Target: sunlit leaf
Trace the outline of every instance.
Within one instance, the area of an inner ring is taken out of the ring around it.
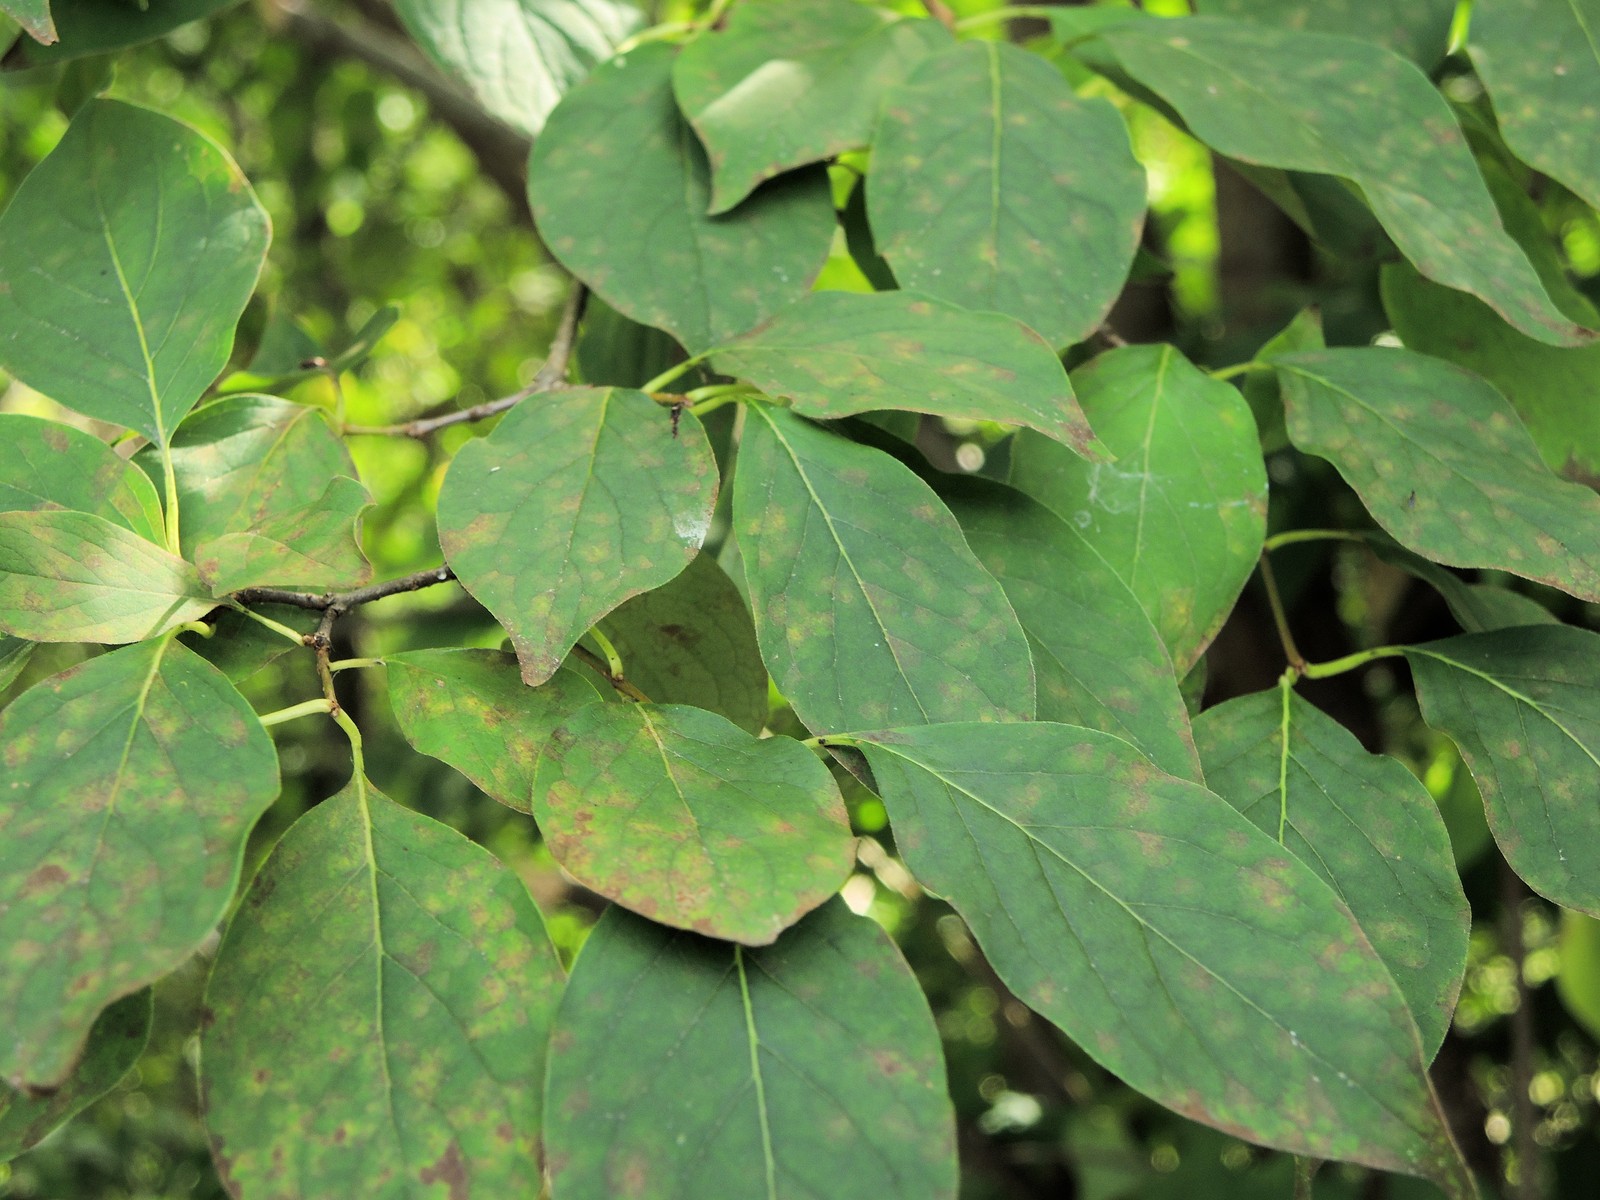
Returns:
[[[57,40],[57,31],[52,17],[49,0],[5,0],[5,4],[0,4],[0,11],[15,20],[38,43],[48,44]]]
[[[221,148],[200,133],[168,117],[117,101],[92,99],[79,111],[59,145],[25,180],[0,219],[0,324],[9,334],[0,345],[0,365],[34,388],[76,411],[131,428],[161,445],[226,363],[234,328],[261,270],[269,234],[268,220],[241,173]]]
[[[712,213],[724,212],[743,200],[760,183],[789,169],[868,145],[884,92],[932,52],[953,44],[945,28],[933,20],[895,19],[892,14],[848,0],[746,0],[732,9],[723,27],[686,45],[672,71],[675,97],[708,152],[713,172]]]
[[[1592,1037],[1600,1037],[1600,920],[1570,911],[1562,911],[1559,947],[1560,969],[1555,980],[1556,989],[1566,1009]]]
[[[0,1040],[0,1074],[14,1085],[55,1086],[67,1078],[99,1011],[110,1002],[168,973],[190,956],[217,925],[233,893],[246,834],[278,793],[274,748],[249,706],[220,672],[168,637],[106,654],[33,686],[0,714],[0,760],[5,766],[5,805],[0,807],[0,953],[9,968],[0,975],[0,1010],[6,1013],[10,1036]]]
[[[1474,6],[1469,35],[1472,60],[1492,99],[1500,133],[1518,158],[1569,187],[1591,205],[1600,205],[1600,150],[1586,133],[1600,115],[1600,8],[1593,0],[1499,0]]]
[[[0,630],[29,640],[119,643],[139,641],[205,615],[216,603],[192,566],[154,544],[99,516],[59,510],[0,513]]]
[[[1106,30],[1099,36],[1126,72],[1175,108],[1194,135],[1218,152],[1251,164],[1339,176],[1353,181],[1400,250],[1425,275],[1441,284],[1477,295],[1524,333],[1552,344],[1577,344],[1592,338],[1554,305],[1522,250],[1506,233],[1448,103],[1414,64],[1375,44],[1337,36],[1270,28],[1226,19],[1197,17],[1176,21],[1133,21]]]
[[[1471,914],[1457,874],[1447,830],[1431,794],[1397,758],[1367,753],[1351,733],[1296,694],[1270,690],[1236,698],[1202,713],[1194,725],[1208,786],[1315,872],[1344,900],[1398,985],[1420,1032],[1425,1058],[1431,1060],[1449,1027],[1465,966]]]
[[[695,557],[709,528],[718,485],[717,467],[700,422],[684,412],[675,432],[667,410],[640,392],[622,389],[571,389],[539,403],[526,403],[510,411],[492,433],[461,448],[446,477],[438,503],[440,545],[464,587],[507,627],[528,684],[544,683],[593,623],[633,595],[672,580]]]
[[[968,312],[944,302],[906,292],[863,294],[834,291],[812,293],[756,330],[713,354],[717,369],[749,380],[772,396],[791,399],[795,412],[830,419],[872,410],[900,409],[968,420],[1027,425],[1085,455],[1103,453],[1073,395],[1071,384],[1051,347],[1021,323],[995,313]]]
[[[1385,311],[1406,348],[1455,363],[1486,379],[1509,400],[1536,444],[1544,462],[1556,471],[1600,477],[1600,405],[1573,402],[1573,398],[1600,390],[1600,346],[1551,347],[1518,332],[1477,299],[1426,281],[1405,263],[1393,263],[1382,268],[1382,292]]]
[[[1600,600],[1600,498],[1588,489],[1562,480],[1544,465],[1532,440],[1507,401],[1484,380],[1449,364],[1404,350],[1372,347],[1339,349],[1273,358],[1283,384],[1290,436],[1299,449],[1331,460],[1383,529],[1408,548],[1445,565],[1502,569],[1591,600]]]
[[[1196,369],[1174,347],[1130,346],[1100,356],[1073,375],[1078,397],[1096,433],[1116,457],[1111,463],[1086,463],[1056,443],[1025,431],[1017,437],[1011,472],[1012,483],[1075,527],[1133,591],[1162,635],[1180,674],[1189,670],[1220,628],[1258,559],[1265,530],[1266,480],[1253,415],[1238,391]]]
[[[148,1040],[152,1016],[152,993],[147,989],[125,997],[103,1011],[90,1032],[84,1056],[66,1082],[59,1088],[35,1097],[0,1086],[0,1163],[25,1151],[115,1086],[128,1072],[141,1055]]]
[[[537,135],[562,95],[585,76],[643,23],[639,8],[622,0],[397,0],[395,11],[424,51],[436,62],[466,83],[487,111],[527,135]]]
[[[954,519],[928,487],[886,453],[847,441],[781,409],[756,404],[749,407],[734,486],[734,522],[761,650],[774,679],[801,719],[815,731],[835,731],[865,725],[968,719],[1027,720],[1034,716],[1034,683],[1025,636],[998,583],[984,571],[964,541]]]
[[[1077,529],[1023,494],[976,478],[950,484],[942,493],[979,560],[998,579],[1028,635],[1037,678],[1038,720],[1088,726],[1124,738],[1169,773],[1200,782],[1202,777],[1186,711],[1170,656],[1136,597]]]
[[[1541,625],[1464,636],[1406,648],[1424,720],[1456,742],[1482,794],[1491,830],[1508,863],[1534,890],[1564,906],[1600,917],[1600,812],[1594,803],[1596,778],[1600,773],[1600,635],[1569,626]]]
[[[905,84],[889,92],[875,139],[866,202],[877,245],[901,284],[971,309],[1003,312],[1026,322],[1055,347],[1082,340],[1097,327],[1124,286],[1140,237],[1146,205],[1146,173],[1133,156],[1123,121],[1109,100],[1079,98],[1055,67],[1032,54],[998,41],[971,41],[924,61]]]
[[[743,332],[806,291],[827,257],[836,222],[824,169],[813,166],[774,181],[732,213],[709,217],[710,171],[697,137],[679,114],[670,87],[675,50],[662,43],[649,43],[610,60],[566,97],[537,141],[529,165],[529,191],[539,230],[553,255],[622,314],[669,331],[694,352]]]
[[[930,726],[860,736],[908,867],[962,915],[1005,984],[1128,1084],[1184,1115],[1266,1145],[1433,1178],[1461,1197],[1471,1192],[1426,1077],[1417,1032],[1397,987],[1350,914],[1323,882],[1213,792],[1161,773],[1131,746],[1112,736],[1067,725],[1032,724]]]
[[[771,947],[753,950],[662,928],[615,908],[604,915],[583,947],[558,1014],[551,1049],[547,1143],[553,1191],[564,1200],[727,1195],[736,1180],[745,1195],[828,1197],[832,1200],[952,1200],[958,1188],[953,1123],[938,1035],[916,980],[889,938],[872,921],[852,916],[837,899],[805,919]]]
[[[99,439],[72,427],[24,414],[0,413],[0,511],[30,511],[63,508],[97,515],[157,543],[165,538],[160,501],[148,477]]]
[[[751,615],[738,589],[710,556],[701,554],[675,579],[629,600],[601,620],[600,628],[621,657],[627,679],[656,703],[689,704],[718,713],[754,734],[765,725],[769,705],[767,672],[761,658]]]
[[[520,1196],[537,1192],[542,1078],[548,1033],[564,980],[538,911],[517,877],[482,849],[442,824],[396,805],[358,778],[292,825],[253,881],[226,932],[207,988],[201,1064],[207,1124],[219,1173],[236,1196]]]
[[[514,656],[497,651],[476,649],[416,650],[387,656],[390,701],[403,734],[417,750],[448,763],[498,802],[528,813],[536,761],[551,732],[577,708],[604,699],[594,684],[579,671],[563,668],[537,689],[523,683]]]
[[[532,810],[551,852],[567,871],[587,887],[663,924],[751,945],[764,945],[840,888],[854,863],[854,843],[838,788],[818,756],[790,737],[756,738],[717,715],[685,705],[621,704],[581,708],[554,731],[541,754],[532,785]]]

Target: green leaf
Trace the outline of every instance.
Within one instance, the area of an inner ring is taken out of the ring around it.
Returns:
[[[1600,600],[1600,496],[1554,475],[1541,461],[1533,441],[1506,400],[1481,378],[1441,361],[1402,350],[1376,347],[1339,349],[1273,358],[1283,384],[1290,436],[1300,450],[1329,459],[1357,493],[1380,526],[1403,545],[1441,564],[1505,570],[1591,600]]]
[[[732,214],[707,216],[711,172],[693,129],[679,116],[670,86],[675,50],[652,42],[608,61],[561,103],[535,145],[529,165],[531,202],[542,238],[558,260],[618,311],[641,322],[667,330],[692,351],[702,350],[748,329],[806,291],[827,258],[836,224],[825,169],[800,170],[768,185]]]
[[[1557,991],[1565,1008],[1592,1037],[1600,1038],[1600,920],[1570,911],[1562,911],[1559,950],[1560,969],[1555,980]]]
[[[786,928],[839,890],[854,865],[854,842],[838,787],[819,758],[791,737],[756,738],[715,714],[684,705],[618,704],[588,706],[571,715],[551,736],[538,761],[532,788],[532,812],[553,855],[581,884],[662,924],[750,945],[768,945]]]
[[[0,1084],[0,1163],[8,1160],[27,1150],[119,1083],[142,1054],[149,1036],[152,1017],[152,994],[147,988],[119,1000],[101,1013],[91,1030],[83,1059],[61,1088],[38,1096],[12,1091]]]
[[[163,517],[159,499],[148,477],[99,439],[83,431],[55,422],[25,415],[8,413],[0,415],[0,511],[34,511],[50,509],[68,509],[100,516],[148,540],[159,543],[164,540]]]
[[[1243,378],[1240,389],[1255,416],[1263,452],[1269,454],[1285,448],[1289,443],[1281,394],[1281,386],[1274,372],[1251,369]],[[1296,315],[1289,324],[1266,341],[1257,352],[1257,360],[1270,359],[1273,355],[1325,349],[1320,311],[1315,308],[1306,308]]]
[[[0,345],[0,364],[30,386],[78,412],[133,429],[161,446],[226,363],[235,327],[263,264],[269,236],[268,219],[239,170],[219,146],[195,130],[160,114],[112,100],[91,100],[82,108],[55,150],[29,174],[0,219],[0,323],[10,334]]]
[[[20,56],[27,65],[53,63],[116,50],[154,40],[179,27],[235,5],[239,0],[157,0],[153,3],[136,0],[55,0],[53,7],[57,41],[47,45],[25,45]],[[29,4],[37,0],[21,0]]]
[[[548,680],[582,634],[625,599],[671,580],[696,556],[710,525],[718,486],[716,463],[700,422],[685,412],[675,433],[667,411],[642,393],[626,389],[566,389],[540,405],[524,404],[512,409],[488,437],[466,444],[450,466],[438,502],[439,538],[446,557],[464,587],[507,627],[527,684],[536,685]]]
[[[0,955],[9,966],[0,976],[0,1011],[7,1013],[10,1037],[0,1040],[0,1075],[16,1086],[57,1086],[66,1079],[101,1008],[173,970],[198,948],[220,920],[233,893],[246,835],[278,793],[277,756],[251,708],[220,672],[168,637],[102,655],[33,686],[0,714],[0,760],[5,766],[6,805],[0,808]]]
[[[218,608],[210,617],[213,635],[206,637],[184,632],[185,645],[222,671],[236,685],[285,655],[304,648],[233,608]],[[287,605],[252,604],[251,611],[292,629],[303,637],[313,633],[319,625],[322,611]]]
[[[1077,529],[1023,494],[974,477],[953,482],[942,494],[983,566],[1000,581],[1028,636],[1037,678],[1038,720],[1083,725],[1122,737],[1169,773],[1198,782],[1204,781],[1171,657],[1136,597]]]
[[[341,439],[331,430],[321,410],[268,396],[242,395],[224,398],[193,413],[173,434],[171,455],[177,481],[183,547],[216,595],[249,586],[310,587],[320,591],[358,586],[369,580],[372,570],[360,550],[357,521],[372,502]]]
[[[1075,527],[1133,591],[1160,632],[1180,674],[1191,668],[1224,622],[1260,554],[1265,528],[1267,482],[1250,407],[1235,388],[1207,377],[1170,345],[1125,347],[1100,356],[1073,374],[1079,400],[1093,427],[1117,459],[1109,463],[1086,463],[1057,444],[1024,430],[1016,439],[1010,481]]]
[[[49,0],[5,0],[5,4],[0,4],[0,10],[23,27],[36,42],[46,44],[56,41],[58,36],[50,9]]]
[[[1518,158],[1569,187],[1591,206],[1600,205],[1600,150],[1584,132],[1600,111],[1600,7],[1594,0],[1498,0],[1474,8],[1470,29],[1470,47],[1474,65],[1490,95],[1501,135]]]
[[[672,71],[677,102],[708,152],[713,172],[712,214],[724,212],[744,200],[760,183],[796,166],[825,160],[869,144],[884,91],[904,80],[914,66],[931,53],[954,44],[948,32],[934,20],[902,19],[851,0],[746,0],[732,9],[723,27],[685,46]]]
[[[499,651],[475,649],[418,650],[387,656],[390,702],[403,735],[418,750],[451,765],[499,803],[529,813],[534,774],[539,752],[555,728],[578,708],[606,698],[581,672],[563,667],[544,685],[532,689],[522,682],[514,656]]]
[[[530,136],[537,136],[561,96],[643,24],[639,8],[619,0],[396,0],[396,13],[428,56],[467,85],[485,109],[506,124]]]
[[[1600,476],[1600,405],[1573,403],[1573,397],[1600,391],[1600,346],[1553,347],[1531,339],[1505,323],[1491,309],[1471,297],[1426,281],[1406,264],[1385,264],[1381,277],[1384,308],[1400,339],[1411,350],[1450,361],[1486,379],[1509,400],[1531,435],[1545,464],[1567,475]]]
[[[1600,751],[1600,634],[1561,625],[1541,625],[1468,635],[1406,648],[1424,720],[1456,743],[1484,799],[1490,827],[1508,863],[1535,890],[1559,904],[1600,917],[1600,815],[1594,803],[1594,784]]]
[[[1367,753],[1352,734],[1292,691],[1268,690],[1234,699],[1201,714],[1193,729],[1209,786],[1325,881],[1346,904],[1398,986],[1419,1029],[1425,1061],[1432,1059],[1450,1025],[1466,961],[1471,914],[1457,874],[1447,828],[1430,793],[1397,758]]]
[[[877,245],[901,284],[968,308],[1004,312],[1029,324],[1054,347],[1081,341],[1099,326],[1125,282],[1140,239],[1147,200],[1145,171],[1133,156],[1123,121],[1109,100],[1079,98],[1055,67],[1036,56],[998,41],[970,41],[925,61],[905,84],[888,93],[876,135],[866,201]]]
[[[905,292],[862,294],[835,291],[811,293],[757,330],[712,353],[717,369],[749,380],[771,395],[789,398],[796,412],[825,419],[875,410],[900,409],[955,418],[1027,425],[1089,457],[1103,453],[1074,397],[1070,383],[1054,351],[1032,329],[997,313],[968,312],[935,299]]]
[[[1036,723],[946,725],[864,735],[860,738],[908,865],[919,880],[956,907],[1005,984],[1127,1083],[1185,1116],[1276,1148],[1425,1176],[1463,1197],[1472,1193],[1428,1084],[1416,1028],[1392,979],[1349,913],[1322,881],[1221,799],[1202,787],[1164,775],[1124,741],[1086,728]]]
[[[634,597],[605,617],[599,624],[624,663],[626,677],[654,702],[692,705],[718,713],[752,734],[761,732],[768,714],[768,679],[749,611],[737,587],[709,555],[701,554],[680,575],[660,587]]]
[[[193,566],[104,518],[65,510],[0,513],[0,630],[34,641],[123,643],[141,641],[204,615],[216,605]]]
[[[1364,540],[1376,557],[1422,580],[1439,592],[1456,621],[1468,632],[1485,632],[1508,627],[1537,624],[1559,624],[1559,619],[1532,597],[1492,585],[1468,583],[1451,570],[1408,550],[1378,533],[1371,533]]]
[[[1505,232],[1492,200],[1448,104],[1415,65],[1374,44],[1336,36],[1267,28],[1218,18],[1189,18],[1179,21],[1137,21],[1115,26],[1099,35],[1124,69],[1174,108],[1197,137],[1218,152],[1251,164],[1339,176],[1354,182],[1402,253],[1425,275],[1442,284],[1477,295],[1524,333],[1551,344],[1579,344],[1593,337],[1555,307],[1522,250]]]
[[[781,409],[750,404],[734,484],[734,523],[762,654],[774,679],[803,722],[815,731],[835,731],[870,724],[957,720],[1028,720],[1034,716],[1034,685],[1026,638],[999,585],[977,562],[949,511],[911,471],[880,451],[847,441]]]
[[[605,913],[585,943],[557,1016],[550,1059],[547,1142],[553,1193],[565,1200],[611,1200],[615,1197],[826,1196],[833,1200],[953,1200],[957,1189],[954,1129],[938,1035],[917,981],[886,933],[835,900],[802,921],[774,946],[753,951],[665,929],[615,908]]]
[[[1446,51],[1457,0],[1414,0],[1398,5],[1388,0],[1202,0],[1196,5],[1202,13],[1279,26],[1291,30],[1337,34],[1377,42],[1431,70],[1440,62]]]
[[[202,1093],[218,1171],[233,1194],[247,1196],[522,1196],[539,1190],[537,1152],[545,1053],[563,975],[538,911],[515,875],[478,846],[438,822],[398,806],[358,778],[292,825],[252,882],[225,935],[205,994],[210,1020],[202,1035]]]
[[[26,666],[34,648],[34,643],[8,635],[0,634],[0,691],[10,687]]]

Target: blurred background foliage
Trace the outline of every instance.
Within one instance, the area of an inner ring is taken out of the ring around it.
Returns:
[[[331,0],[313,7],[255,0],[114,56],[0,72],[0,196],[6,197],[59,139],[77,102],[98,91],[174,114],[208,132],[234,154],[271,214],[275,235],[260,295],[243,322],[234,365],[258,376],[294,375],[303,359],[335,356],[394,305],[399,314],[363,362],[341,373],[304,373],[279,389],[304,404],[344,405],[350,421],[374,426],[505,395],[528,382],[543,361],[568,284],[537,242],[520,188],[523,139],[474,113],[408,44],[384,0]],[[1475,788],[1451,743],[1422,726],[1403,669],[1391,661],[1305,689],[1373,749],[1397,754],[1423,779],[1447,816],[1475,919],[1462,1002],[1434,1073],[1472,1163],[1514,1195],[1589,1199],[1600,1176],[1600,927],[1529,896],[1498,860]],[[952,912],[919,890],[895,858],[881,803],[844,778],[864,852],[845,897],[894,933],[925,986],[944,1040],[960,1125],[964,1198],[1286,1198],[1294,1189],[1294,1162],[1185,1121],[1127,1090],[1005,992]],[[1079,85],[1118,102],[1149,175],[1152,214],[1143,255],[1110,323],[1130,341],[1170,340],[1205,367],[1243,361],[1305,306],[1317,305],[1331,345],[1390,337],[1377,282],[1386,244],[1358,205],[1329,212],[1320,247],[1193,138],[1039,43]],[[157,987],[157,1025],[147,1053],[121,1085],[36,1149],[0,1169],[0,1195],[11,1197],[222,1197],[200,1127],[194,1070],[205,955]],[[382,791],[475,837],[524,875],[564,956],[575,954],[598,906],[559,875],[528,818],[488,801],[456,772],[411,750],[393,725],[379,670],[344,675],[346,704],[365,731],[369,771]],[[1437,596],[1353,543],[1285,549],[1278,573],[1303,650],[1320,660],[1380,642],[1421,640],[1455,631]],[[355,436],[351,447],[376,502],[364,530],[378,579],[437,564],[432,508],[443,468],[460,442],[485,430],[458,426],[433,441]],[[422,646],[500,645],[500,630],[454,588],[395,597],[341,623],[336,658]],[[277,728],[286,788],[248,850],[247,876],[291,822],[349,776],[344,742],[311,721]],[[1272,686],[1282,663],[1263,595],[1251,590],[1185,690],[1196,704]],[[1361,522],[1360,506],[1327,466],[1268,441],[1273,529]],[[1600,225],[1592,211],[1546,179],[1518,178],[1579,291],[1600,301]],[[593,302],[578,365],[592,381],[638,382],[675,348]],[[947,422],[922,429],[922,449],[949,469],[996,470],[1004,461],[1003,430]],[[1427,1183],[1332,1166],[1316,1178],[1316,1196],[1370,1200],[1436,1195]],[[316,693],[308,655],[273,660],[245,684],[258,709],[272,710]],[[1435,70],[1446,95],[1493,140],[1492,119],[1466,56],[1453,52]],[[1569,622],[1600,628],[1593,607],[1509,578],[1495,580],[1530,592]],[[91,651],[47,647],[4,698]],[[17,384],[0,391],[0,410],[63,413]],[[829,286],[866,286],[841,239]],[[643,5],[657,21],[690,18],[703,6],[681,0]],[[1509,1154],[1513,1121],[1532,1127],[1538,1162]],[[987,25],[985,35],[1039,38],[1042,21]],[[960,17],[998,7],[992,0],[949,0]],[[1184,0],[1149,0],[1152,11],[1185,12]],[[223,386],[262,385],[243,375]]]

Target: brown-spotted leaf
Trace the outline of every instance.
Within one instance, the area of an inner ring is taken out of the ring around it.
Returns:
[[[0,512],[0,630],[32,641],[126,643],[149,638],[206,614],[216,604],[193,566],[120,526],[95,515],[58,509],[28,512]]]
[[[667,410],[639,391],[616,388],[584,388],[513,408],[488,437],[466,444],[450,466],[438,502],[439,537],[446,557],[463,586],[508,629],[526,682],[536,686],[550,677],[579,638],[600,618],[633,595],[672,580],[696,556],[710,525],[718,487],[717,465],[701,424],[684,412],[675,430]]]
[[[161,504],[150,478],[100,439],[73,427],[25,414],[0,413],[0,511],[34,511],[48,509],[68,509],[100,516],[152,542],[161,543],[165,537]]]
[[[116,650],[40,682],[0,713],[0,954],[0,1010],[7,1014],[7,1035],[0,1038],[0,1075],[15,1085],[56,1086],[67,1077],[101,1008],[169,972],[189,957],[215,928],[234,892],[246,835],[278,793],[276,752],[252,710],[222,674],[170,637]]]
[[[599,704],[580,709],[555,730],[539,759],[532,787],[532,811],[551,851],[564,868],[586,886],[662,924],[751,945],[764,945],[840,888],[854,863],[854,843],[839,790],[821,760],[791,737],[756,738],[716,714],[685,705]]]
[[[498,1200],[536,1194],[543,1068],[550,1025],[564,978],[537,909],[514,873],[454,830],[390,801],[358,777],[297,821],[281,839],[249,887],[223,938],[205,995],[210,1020],[202,1035],[201,1073],[206,1121],[219,1171],[235,1195],[246,1197],[369,1197],[375,1200]]]

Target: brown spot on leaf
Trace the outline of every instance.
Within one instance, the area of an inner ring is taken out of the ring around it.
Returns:
[[[67,881],[69,877],[68,872],[56,863],[41,865],[29,875],[21,890],[22,896],[30,896],[46,888],[59,886]]]
[[[432,1166],[424,1168],[419,1172],[419,1180],[426,1185],[445,1183],[448,1188],[449,1200],[467,1200],[469,1193],[466,1166],[461,1156],[458,1141],[452,1139],[443,1155]]]

